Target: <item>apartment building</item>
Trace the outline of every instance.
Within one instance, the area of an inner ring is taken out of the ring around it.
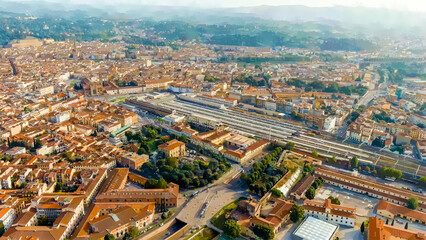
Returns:
[[[101,131],[109,132],[110,133],[119,130],[122,126],[120,122],[109,119],[105,119],[107,120],[103,120],[98,123],[98,130]]]
[[[38,198],[34,200],[32,204],[37,204],[35,208],[32,208],[27,212],[8,230],[4,233],[0,240],[23,239],[32,239],[55,240],[64,240],[71,237],[71,234],[74,230],[84,214],[84,197],[77,197],[70,199],[62,197],[58,199],[44,198]],[[48,220],[53,222],[51,226],[35,226],[37,218],[42,216],[38,214],[48,214],[52,218]],[[57,205],[61,207],[61,209],[57,209]],[[56,218],[52,219],[54,215]]]
[[[140,230],[151,224],[153,220],[154,210],[154,206],[150,204],[144,212],[138,213],[132,208],[128,206],[121,207],[117,209],[106,215],[104,215],[89,222],[91,230],[94,233],[90,234],[90,239],[103,238],[107,234],[111,234],[118,238],[122,238],[128,231],[131,226],[135,226]]]
[[[0,222],[3,223],[4,227],[4,230],[7,231],[11,226],[16,217],[16,213],[14,209],[14,208],[9,207],[7,208],[2,208],[0,211]]]

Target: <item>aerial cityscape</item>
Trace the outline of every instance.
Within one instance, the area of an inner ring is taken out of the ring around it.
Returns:
[[[185,0],[170,1],[128,0],[120,1],[0,0],[0,240],[229,240],[233,239],[262,240],[425,240],[426,233],[426,4],[417,0],[340,1],[242,0],[197,1]]]

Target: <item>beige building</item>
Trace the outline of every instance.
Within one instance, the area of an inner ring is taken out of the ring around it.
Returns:
[[[415,210],[410,209],[406,207],[392,203],[387,201],[381,200],[378,205],[377,208],[377,214],[384,217],[388,218],[393,219],[396,217],[404,218],[413,222],[420,223],[424,225],[426,225],[426,213]]]
[[[175,139],[165,143],[158,146],[158,150],[166,157],[173,157],[177,158],[185,156],[186,151],[186,147],[184,143]]]
[[[120,162],[121,164],[132,169],[139,169],[145,162],[149,161],[149,156],[145,154],[139,155],[135,153],[128,153],[122,156],[121,155]]]

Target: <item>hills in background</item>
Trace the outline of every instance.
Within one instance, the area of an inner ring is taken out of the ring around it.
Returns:
[[[16,13],[26,13],[30,15],[37,16],[78,17],[78,16],[95,17],[114,17],[134,19],[141,18],[151,18],[154,20],[189,20],[201,23],[222,23],[228,20],[238,20],[247,21],[254,18],[258,20],[260,19],[280,21],[299,22],[309,22],[311,21],[323,24],[356,24],[360,25],[379,24],[385,27],[421,27],[426,21],[426,14],[422,12],[415,12],[401,11],[379,8],[355,7],[336,6],[332,7],[311,7],[299,5],[263,6],[231,8],[205,8],[174,6],[163,6],[135,4],[121,4],[120,1],[113,5],[92,3],[84,4],[74,4],[70,1],[57,2],[45,1],[24,1],[0,0],[0,11]]]
[[[7,34],[7,39],[18,36],[17,32],[9,33],[3,27],[16,27],[18,31],[28,28],[38,37],[50,37],[60,40],[66,39],[66,33],[72,32],[78,29],[84,36],[81,40],[94,40],[99,33],[106,40],[113,36],[112,29],[125,23],[138,28],[152,27],[160,32],[159,36],[164,37],[168,40],[181,40],[198,39],[206,43],[255,46],[275,46],[284,45],[294,47],[319,47],[326,50],[361,50],[373,48],[378,39],[388,38],[422,37],[426,36],[426,28],[422,27],[426,20],[426,14],[374,8],[337,6],[333,7],[279,6],[266,6],[231,8],[193,8],[177,6],[151,6],[136,4],[95,5],[75,4],[66,1],[62,3],[43,1],[16,1],[0,0],[0,18],[10,18],[0,25],[0,37]],[[20,16],[32,16],[40,18],[36,21],[21,23],[15,22],[11,19]],[[43,24],[51,26],[55,21],[62,25],[59,29],[41,30],[39,25]],[[143,40],[131,35],[131,40],[135,43],[139,42],[150,43],[151,39]],[[109,19],[112,23],[102,23],[101,19]],[[92,26],[87,26],[88,22],[83,19],[90,19]]]

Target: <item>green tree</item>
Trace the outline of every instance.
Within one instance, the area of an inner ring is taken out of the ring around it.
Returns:
[[[315,188],[311,186],[306,192],[305,195],[307,198],[311,200],[315,198]]]
[[[157,183],[157,188],[159,189],[163,189],[167,188],[167,183],[164,178],[160,178]]]
[[[282,198],[283,197],[283,193],[279,190],[275,188],[274,188],[272,189],[271,190],[271,194],[277,197]]]
[[[426,186],[426,176],[424,176],[420,178],[419,181],[421,185]]]
[[[0,238],[5,232],[5,230],[3,222],[0,222]]]
[[[336,198],[332,196],[329,196],[328,199],[331,199],[331,203],[333,204],[340,205],[341,204],[339,199],[336,197]]]
[[[55,192],[59,192],[62,191],[63,187],[63,183],[61,182],[57,182],[55,186]]]
[[[172,166],[174,168],[176,168],[179,164],[179,160],[176,158],[174,158],[170,157],[166,159],[166,161],[167,165]]]
[[[313,159],[314,158],[318,158],[318,156],[319,156],[317,152],[313,151],[312,154]]]
[[[115,240],[115,239],[114,235],[110,234],[106,234],[104,238],[104,240]]]
[[[42,143],[40,139],[36,139],[34,142],[34,148],[37,149],[42,147]]]
[[[62,154],[62,157],[66,159],[67,160],[71,160],[72,154],[70,152],[66,152]]]
[[[39,219],[38,217],[38,226],[47,226],[48,224],[48,217],[44,215],[42,215],[42,217],[41,215]]]
[[[257,224],[257,225],[254,226],[253,231],[257,236],[265,240],[270,240],[274,239],[275,235],[274,230],[271,226]]]
[[[372,145],[378,147],[383,148],[385,145],[385,140],[384,140],[379,137],[377,138],[376,138],[372,141]]]
[[[305,212],[304,208],[299,205],[296,203],[294,203],[290,210],[290,220],[295,223],[299,222],[304,216]]]
[[[302,118],[303,117],[296,112],[297,111],[292,111],[291,114],[291,118],[294,120],[301,120]]]
[[[350,163],[352,168],[357,168],[358,166],[358,159],[355,155],[351,160],[351,162]]]
[[[248,177],[246,173],[242,173],[240,177],[240,178],[245,181],[249,178]]]
[[[294,149],[295,145],[295,143],[293,142],[287,142],[285,146],[284,145],[284,149],[292,151]]]
[[[155,179],[151,178],[149,179],[145,182],[144,188],[145,187],[147,189],[156,189],[158,184],[158,181]]]
[[[133,238],[128,234],[130,233],[126,232],[123,237],[123,240],[132,240]]]
[[[397,170],[392,168],[380,168],[378,173],[380,177],[395,177],[393,178],[398,179],[402,178],[402,172],[401,170]]]
[[[360,228],[361,233],[363,233],[365,230],[365,225],[364,224],[366,223],[363,222]]]
[[[415,210],[417,209],[419,204],[418,202],[418,198],[414,196],[412,196],[408,199],[407,204],[407,208]]]
[[[366,166],[365,169],[366,171],[370,172],[371,168],[370,170],[370,167]]]
[[[139,232],[138,228],[134,226],[131,226],[129,229],[128,233],[131,238],[136,238],[134,237],[138,236]]]
[[[225,221],[223,228],[224,233],[230,237],[233,238],[237,238],[241,236],[241,226],[237,224],[237,222],[236,221],[232,219],[229,219]]]
[[[315,189],[317,189],[322,186],[323,181],[320,179],[319,178],[315,179],[315,180],[312,184],[311,186]]]
[[[407,221],[404,228],[407,229],[408,229],[408,223]]]

